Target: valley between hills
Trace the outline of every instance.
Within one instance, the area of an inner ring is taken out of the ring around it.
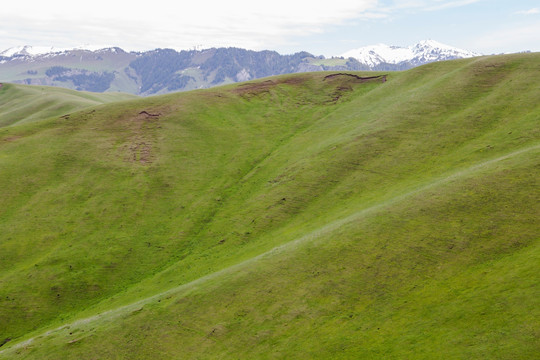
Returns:
[[[4,83],[0,90],[0,359],[494,359],[533,359],[540,349],[540,225],[540,53],[480,57],[434,63],[399,72],[332,71],[282,75],[206,89],[141,98],[123,93],[93,94],[64,89]]]

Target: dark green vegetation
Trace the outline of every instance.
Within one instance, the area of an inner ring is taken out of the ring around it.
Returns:
[[[46,70],[45,74],[54,81],[63,82],[67,82],[71,81],[75,87],[76,90],[85,90],[93,92],[103,92],[110,88],[111,84],[115,77],[114,73],[104,72],[90,72],[86,70],[75,70],[59,66],[54,66]]]
[[[0,87],[0,128],[11,125],[31,122],[44,119],[55,116],[62,116],[74,111],[105,103],[138,98],[134,95],[119,93],[112,93],[102,94],[79,92],[67,89],[42,86],[30,86],[10,84],[2,84]]]
[[[371,80],[333,73],[288,75],[207,90],[167,95],[93,107],[64,117],[0,129],[0,341],[1,359],[131,359],[258,358],[489,359],[532,359],[539,353],[540,292],[538,282],[540,256],[538,216],[540,212],[540,54],[526,54],[437,63]]]

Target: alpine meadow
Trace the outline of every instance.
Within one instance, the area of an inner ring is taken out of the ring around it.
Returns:
[[[281,75],[212,88],[142,98],[119,93],[91,94],[64,89],[4,83],[0,90],[0,359],[535,359],[540,352],[540,52],[436,62],[400,72],[331,71]]]

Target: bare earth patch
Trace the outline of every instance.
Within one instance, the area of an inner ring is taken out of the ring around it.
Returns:
[[[21,136],[9,136],[11,137],[7,137],[3,139],[3,141],[8,142],[13,142],[21,138]]]
[[[158,121],[162,114],[157,112],[142,110],[135,116],[129,119],[128,126],[132,133],[130,137],[129,143],[124,146],[127,152],[126,161],[133,163],[138,163],[142,165],[149,165],[154,161],[155,157],[152,150],[153,148],[153,138],[152,134],[158,125]]]

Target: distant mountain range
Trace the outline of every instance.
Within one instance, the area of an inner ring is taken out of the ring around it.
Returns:
[[[117,47],[102,48],[87,46],[71,49],[23,46],[0,51],[0,81],[38,85],[49,85],[96,92],[119,91],[141,95],[149,95],[203,88],[229,83],[288,73],[330,70],[341,71],[345,70],[384,71],[404,70],[430,62],[479,56],[479,54],[445,45],[432,40],[427,40],[406,48],[381,44],[351,50],[337,57],[327,58],[323,56],[315,56],[307,52],[300,52],[290,55],[281,55],[274,51],[254,51],[237,48],[215,48],[203,50],[178,51],[170,49],[159,49],[143,52],[127,52]]]

